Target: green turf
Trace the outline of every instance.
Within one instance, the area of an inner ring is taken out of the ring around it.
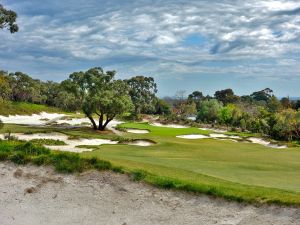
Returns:
[[[1,101],[0,102],[0,115],[8,116],[9,115],[30,115],[36,113],[44,112],[45,111],[51,113],[49,112],[54,112],[58,113],[63,111],[56,108],[43,105],[29,103],[21,102]]]
[[[216,140],[212,139],[192,140],[176,138],[177,135],[188,134],[209,134],[211,131],[205,131],[194,128],[179,129],[156,127],[146,124],[128,123],[120,126],[124,128],[148,129],[150,134],[125,134],[125,138],[137,138],[150,139],[158,143],[157,145],[146,147],[122,145],[108,145],[102,146],[96,151],[83,153],[86,156],[96,156],[102,159],[109,160],[114,164],[125,167],[129,170],[140,169],[144,170],[152,174],[178,180],[185,184],[196,185],[200,189],[206,187],[214,187],[220,189],[224,196],[229,196],[232,194],[240,197],[245,200],[296,202],[300,203],[300,148],[278,149],[274,149],[251,143],[236,143],[229,141]]]

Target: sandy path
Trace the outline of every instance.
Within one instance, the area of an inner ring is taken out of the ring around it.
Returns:
[[[0,163],[0,225],[7,225],[70,225],[100,225],[120,225],[124,224],[131,225],[166,225],[170,224],[207,225],[214,224],[231,225],[235,224],[246,225],[279,225],[300,224],[300,209],[292,208],[284,208],[275,206],[257,207],[224,201],[203,196],[197,196],[181,192],[161,190],[144,184],[132,182],[126,175],[121,175],[108,172],[89,172],[79,175],[65,175],[55,174],[51,168],[41,168],[30,166],[18,167],[8,163]]]

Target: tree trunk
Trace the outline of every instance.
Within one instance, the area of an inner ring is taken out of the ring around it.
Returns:
[[[103,125],[103,117],[104,117],[102,113],[101,113],[99,117],[99,123],[98,130],[103,130],[105,129],[102,129]]]
[[[98,129],[99,130],[104,131],[109,122],[111,122],[115,116],[112,117],[108,119],[107,118],[105,122],[102,126],[102,123],[100,128],[100,123]]]
[[[93,116],[88,116],[88,117],[90,120],[93,126],[93,129],[96,130],[97,130],[97,126],[93,118],[91,117]]]

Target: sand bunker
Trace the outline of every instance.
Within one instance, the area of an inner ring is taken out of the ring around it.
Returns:
[[[46,133],[28,134],[24,134],[15,133],[10,135],[16,137],[20,140],[29,141],[35,139],[49,139],[58,140],[62,141],[66,143],[66,145],[56,146],[58,145],[54,146],[45,145],[45,148],[46,147],[53,150],[68,151],[73,152],[78,152],[78,153],[86,151],[91,151],[94,149],[90,148],[81,148],[76,146],[97,146],[105,144],[116,144],[119,142],[117,141],[113,141],[106,139],[82,139],[84,138],[78,139],[67,139],[70,138],[66,135],[58,133]],[[4,139],[4,134],[0,134],[0,139]]]
[[[176,136],[177,138],[190,139],[202,139],[209,138],[211,137],[199,134],[191,134],[187,135],[182,135]]]
[[[5,123],[17,124],[28,125],[44,125],[52,121],[57,120],[65,116],[65,114],[51,113],[49,113],[43,112],[39,114],[25,115],[17,115],[1,116],[0,114],[0,119]]]
[[[126,129],[126,131],[130,133],[141,134],[146,134],[150,132],[147,130],[133,129]]]
[[[215,138],[226,138],[230,136],[223,134],[218,134],[212,133],[214,134],[210,134],[209,133],[210,137]]]
[[[286,145],[282,145],[272,144],[271,142],[264,140],[260,138],[251,137],[251,138],[246,139],[252,142],[252,143],[259,144],[264,146],[273,148],[282,149],[287,148],[287,146]]]
[[[152,123],[149,125],[161,127],[174,128],[188,128],[188,126],[186,126],[175,124],[164,124],[156,122]]]
[[[219,133],[224,133],[228,131],[225,130],[213,128],[199,128],[200,130],[204,130],[211,131]]]
[[[131,145],[139,146],[143,146],[145,147],[154,145],[155,143],[151,141],[147,140],[134,140],[134,141],[126,143],[126,144]]]

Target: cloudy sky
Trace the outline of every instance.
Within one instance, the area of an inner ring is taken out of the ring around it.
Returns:
[[[107,70],[113,69],[118,71],[118,78],[125,78],[135,75],[154,76],[159,86],[159,94],[172,96],[178,90],[194,91],[199,90],[212,95],[216,89],[233,88],[237,94],[248,94],[266,87],[272,88],[277,96],[300,96],[300,0],[290,0],[183,0],[75,0],[0,0],[1,4],[17,12],[20,31],[12,35],[8,32],[0,31],[0,68],[10,72],[23,71],[39,79],[60,81],[66,78],[71,72],[85,70],[91,67],[100,66]]]

